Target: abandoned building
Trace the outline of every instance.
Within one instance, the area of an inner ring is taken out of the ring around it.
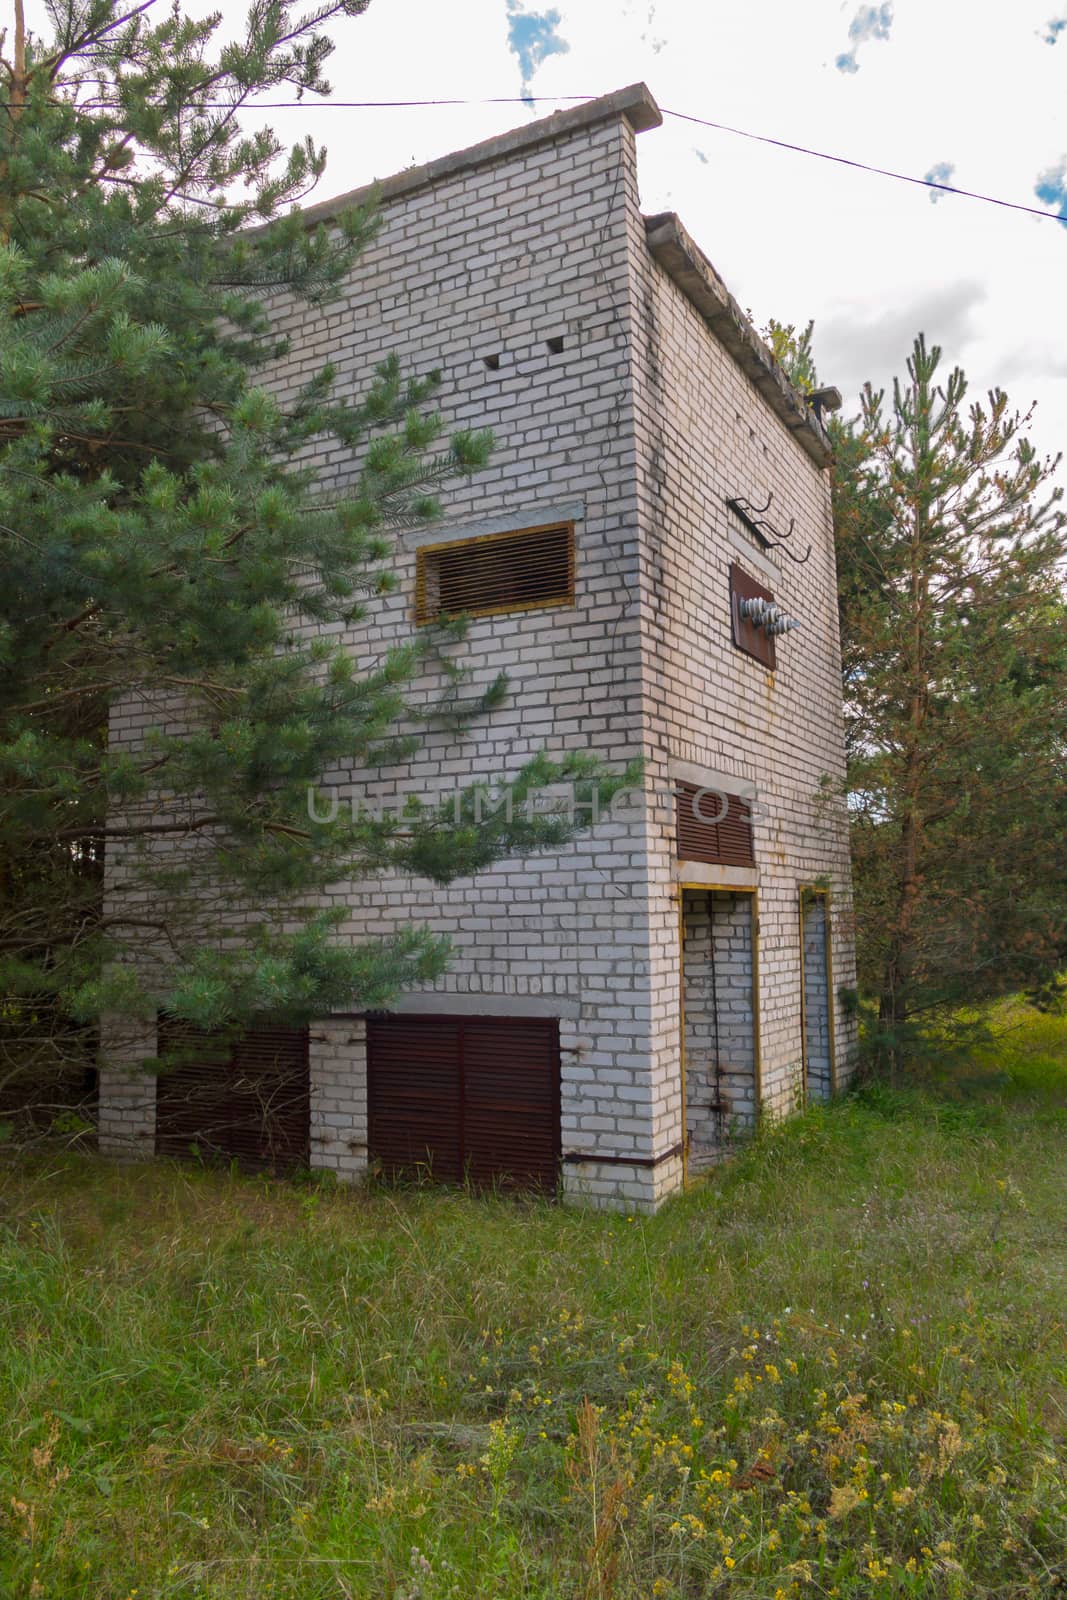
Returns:
[[[476,685],[508,672],[508,703],[466,733],[430,732],[416,760],[387,774],[331,773],[334,787],[375,797],[509,775],[537,751],[594,750],[614,769],[642,756],[644,787],[559,854],[505,862],[445,889],[395,877],[335,887],[354,940],[388,932],[413,919],[450,935],[455,959],[433,988],[403,994],[390,1014],[327,1016],[306,1030],[268,1030],[244,1040],[225,1063],[146,1079],[115,1062],[101,1078],[100,1146],[111,1153],[182,1153],[196,1140],[223,1155],[306,1163],[354,1180],[371,1168],[539,1188],[602,1205],[654,1208],[756,1122],[829,1095],[847,1079],[854,1045],[853,960],[837,609],[826,438],[815,406],[795,392],[677,216],[641,213],[635,138],[662,121],[651,94],[640,84],[395,176],[378,186],[383,226],[343,296],[319,312],[285,301],[275,308],[292,350],[269,379],[285,399],[329,358],[353,393],[389,353],[413,374],[442,369],[441,409],[451,426],[490,426],[498,441],[489,468],[449,489],[444,521],[397,537],[398,592],[379,598],[349,638],[353,653],[369,658],[445,609],[470,613],[465,659]],[[352,462],[322,445],[315,462],[325,483],[342,484]]]

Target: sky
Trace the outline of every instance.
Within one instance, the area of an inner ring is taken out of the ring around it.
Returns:
[[[554,96],[596,96],[643,79],[662,107],[869,164],[1047,210],[1040,218],[882,177],[676,119],[638,138],[641,199],[647,213],[673,209],[755,321],[814,322],[819,380],[839,386],[853,411],[864,380],[889,386],[920,330],[967,372],[974,399],[999,384],[1021,410],[1037,402],[1031,437],[1042,454],[1067,449],[1067,341],[1064,336],[1067,219],[1067,0],[888,0],[874,5],[843,0],[551,0],[372,0],[364,16],[331,25],[337,49],[327,68],[336,99],[348,101],[515,97],[517,104],[391,109],[320,109],[263,113],[287,142],[311,132],[330,152],[319,200],[475,142],[558,109]],[[235,0],[216,0],[235,23],[246,8]]]

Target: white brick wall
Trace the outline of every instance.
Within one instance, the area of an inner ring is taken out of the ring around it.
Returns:
[[[101,1152],[121,1160],[146,1159],[154,1154],[156,1096],[156,1078],[141,1071],[141,1063],[157,1053],[156,1027],[134,1020],[110,1015],[101,1018],[101,1057],[108,1063],[99,1072],[98,1144]]]
[[[310,1096],[310,1164],[313,1169],[331,1170],[343,1179],[354,1180],[365,1175],[368,1166],[366,1064],[366,1023],[361,1019],[341,1018],[318,1022],[311,1027],[309,1039]]]
[[[662,796],[650,829],[650,914],[656,1007],[653,1075],[661,1140],[673,1138],[679,1125],[678,913],[676,880],[736,882],[736,877],[711,869],[674,869],[674,816],[668,799],[669,777],[684,762],[689,779],[708,771],[711,784],[730,776],[738,793],[753,786],[759,810],[754,828],[759,925],[758,967],[761,1104],[765,1112],[782,1113],[796,1106],[802,1075],[799,922],[799,886],[825,878],[832,890],[835,975],[840,986],[855,983],[846,815],[839,799],[827,806],[820,798],[824,782],[839,790],[844,772],[836,586],[828,481],[685,294],[647,249],[644,220],[635,209],[630,216],[638,489],[641,536],[643,736],[650,776]],[[803,627],[779,640],[774,674],[732,644],[728,573],[734,560],[773,590],[776,599]],[[785,529],[795,517],[791,548],[812,553],[805,565],[758,546],[724,502],[739,496],[761,506],[773,490],[773,517]],[[838,1057],[844,1080],[854,1045],[853,1025],[835,1003]]]
[[[462,738],[432,730],[408,767],[375,774],[339,769],[328,778],[343,800],[355,791],[374,801],[512,774],[536,751],[593,750],[616,767],[643,753],[651,786],[666,793],[673,759],[750,778],[768,809],[757,828],[764,1103],[779,1107],[800,1054],[797,883],[827,871],[833,879],[838,981],[850,982],[843,816],[820,828],[814,798],[823,772],[838,780],[842,766],[833,564],[826,481],[647,250],[638,199],[634,126],[604,106],[584,117],[549,119],[474,161],[453,160],[385,186],[381,231],[340,300],[317,313],[281,298],[275,319],[293,349],[265,378],[285,401],[330,359],[341,391],[360,396],[378,359],[395,354],[406,373],[444,372],[439,404],[449,426],[491,426],[498,440],[489,469],[450,489],[442,528],[398,537],[395,565],[400,587],[345,637],[357,660],[368,664],[412,633],[415,551],[421,542],[570,519],[576,524],[576,597],[572,606],[474,619],[459,654],[476,693],[505,668],[512,688],[506,705]],[[431,990],[404,998],[400,1008],[475,1009],[561,1017],[564,1188],[595,1203],[652,1207],[682,1181],[678,913],[671,804],[639,800],[625,820],[605,821],[558,856],[508,862],[445,889],[398,876],[335,885],[329,898],[345,909],[344,935],[359,941],[418,922],[450,934],[456,951],[448,972]],[[780,562],[775,591],[806,627],[782,643],[776,680],[731,647],[724,577],[737,540],[723,496],[770,488],[816,550],[804,569]],[[366,1167],[365,1045],[358,1024],[338,1018],[312,1028],[312,1161],[354,1177]],[[357,465],[341,448],[323,441],[307,450],[325,486],[344,486]],[[446,687],[443,673],[428,667],[418,687],[430,702]],[[134,740],[149,712],[117,722],[114,736]]]

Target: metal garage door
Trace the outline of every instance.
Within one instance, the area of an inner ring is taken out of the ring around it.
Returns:
[[[560,1065],[558,1024],[555,1020],[433,1016],[372,1018],[368,1023],[369,1144],[371,1156],[389,1176],[426,1175],[437,1181],[556,1192],[560,1157]]]
[[[309,1074],[307,1029],[258,1028],[233,1041],[219,1042],[217,1037],[163,1020],[160,1024],[159,1057],[175,1057],[175,1065],[161,1072],[157,1084],[156,1151],[159,1155],[234,1160],[247,1169],[286,1172],[307,1165],[309,1157]]]

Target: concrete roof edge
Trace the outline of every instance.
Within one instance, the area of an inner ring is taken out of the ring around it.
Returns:
[[[726,348],[817,466],[828,466],[832,454],[828,437],[797,389],[791,383],[713,267],[689,235],[674,212],[645,218],[646,236],[650,252],[705,319],[716,338]]]
[[[304,209],[302,214],[308,225],[332,220],[341,210],[359,206],[373,198],[379,203],[413,192],[443,178],[487,164],[612,119],[624,117],[638,133],[662,125],[662,114],[646,84],[639,82],[609,94],[553,114],[461,150],[446,155]]]

